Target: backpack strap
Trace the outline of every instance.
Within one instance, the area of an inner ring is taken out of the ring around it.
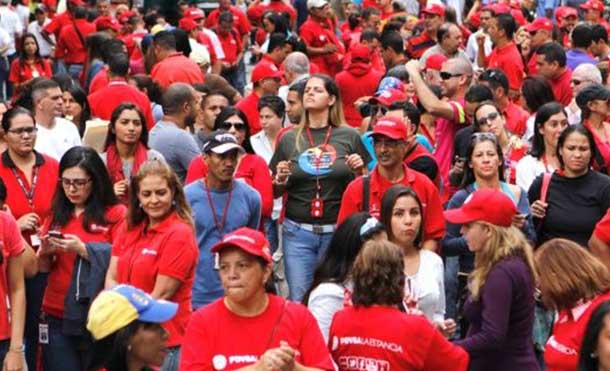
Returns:
[[[548,189],[550,184],[550,181],[552,177],[552,173],[547,173],[546,171],[543,175],[541,189],[540,198],[539,198],[541,202],[546,203],[548,193]]]
[[[370,187],[370,177],[367,173],[367,175],[363,175],[362,179],[363,183],[362,206],[362,211],[364,211],[368,212],[369,210]]]

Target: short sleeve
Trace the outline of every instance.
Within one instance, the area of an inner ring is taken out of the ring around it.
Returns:
[[[303,308],[302,323],[303,324],[301,330],[302,332],[300,348],[298,349],[301,354],[301,358],[303,366],[316,368],[324,370],[334,370],[334,366],[329,352],[316,320],[310,312]]]
[[[10,215],[6,213],[2,212],[2,216],[3,228],[4,235],[2,236],[4,252],[10,257],[19,256],[25,249],[19,228],[14,218]]]
[[[159,274],[171,277],[179,280],[183,283],[192,274],[193,269],[197,262],[197,249],[193,232],[181,228],[169,236],[162,254],[159,261]]]
[[[202,311],[197,311],[192,316],[186,329],[180,353],[180,371],[214,371],[212,357],[209,350],[210,346],[206,342],[210,339],[206,332],[206,322]]]
[[[598,222],[594,230],[593,234],[603,242],[606,244],[610,244],[610,208],[606,213],[604,217]]]

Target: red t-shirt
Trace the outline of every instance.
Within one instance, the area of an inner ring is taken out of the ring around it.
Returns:
[[[525,73],[522,58],[514,42],[511,42],[501,48],[495,47],[487,58],[487,69],[500,69],[504,71],[509,81],[510,89],[519,90],[524,79]]]
[[[233,15],[233,24],[241,36],[242,36],[250,32],[251,28],[250,22],[248,20],[246,14],[236,7],[231,5],[229,10]],[[206,19],[206,28],[213,28],[218,24],[218,20],[221,12],[220,8],[217,8],[211,12]]]
[[[408,371],[424,370],[437,371],[454,371],[467,370],[469,357],[464,349],[449,342],[441,333],[434,329],[427,319],[423,316],[402,313],[396,308],[377,306],[370,307],[346,307],[335,314],[329,331],[329,346],[332,356],[340,371],[369,370],[389,371],[393,370]]]
[[[8,262],[9,258],[18,256],[24,252],[25,248],[20,233],[19,228],[14,218],[8,213],[0,211],[0,241],[2,248],[1,252],[3,256],[2,264],[0,266],[0,297],[3,297],[0,301],[0,332],[0,340],[5,340],[10,338],[11,334],[10,324],[9,320],[10,314],[7,302],[9,291],[9,286],[7,270]]]
[[[269,294],[269,304],[262,314],[254,317],[242,317],[230,311],[226,306],[222,298],[196,311],[188,325],[181,350],[180,371],[204,371],[221,370],[226,371],[235,370],[255,363],[266,350],[280,346],[280,341],[284,341],[297,350],[295,360],[304,366],[327,370],[335,370],[316,320],[303,305]]]
[[[610,173],[610,143],[604,141],[604,138],[601,138],[592,127],[588,120],[583,120],[583,124],[592,134],[599,154],[603,160],[605,164],[599,164],[597,158],[594,158],[594,169],[598,171],[604,170],[608,173]],[[603,122],[602,126],[608,126],[610,123],[606,122]],[[600,167],[605,165],[605,169],[600,169]]]
[[[118,257],[117,266],[117,281],[137,287],[148,293],[152,293],[158,276],[162,275],[170,277],[180,281],[180,285],[174,294],[169,300],[179,304],[178,311],[175,317],[162,325],[169,332],[168,347],[181,345],[183,335],[191,315],[191,293],[199,251],[194,236],[193,228],[179,218],[176,214],[172,213],[166,219],[156,226],[146,230],[146,223],[128,231],[126,223],[112,248],[112,255]]]
[[[51,22],[44,26],[43,31],[49,34],[53,34],[58,39],[60,32],[64,26],[72,24],[72,17],[70,13],[66,11],[60,14],[55,15],[52,19]]]
[[[273,209],[273,199],[272,180],[268,166],[263,158],[254,154],[246,154],[240,161],[234,176],[235,179],[243,179],[249,185],[259,192],[261,199],[261,217],[270,217]],[[207,165],[202,157],[196,157],[191,162],[188,169],[185,181],[185,185],[206,177],[208,172]]]
[[[93,224],[90,227],[91,231],[86,231],[82,226],[83,216],[82,212],[78,217],[72,217],[65,226],[57,228],[51,226],[51,217],[47,218],[41,230],[41,235],[46,235],[49,230],[59,230],[63,235],[72,234],[77,236],[84,242],[100,242],[113,243],[117,237],[125,218],[126,210],[124,205],[118,204],[108,208],[105,213],[105,217],[109,224],[104,226]],[[55,259],[52,265],[49,273],[47,286],[45,290],[42,307],[44,312],[59,318],[63,318],[64,304],[65,296],[67,295],[72,278],[73,267],[77,255],[72,252],[66,252],[60,251],[55,254]]]
[[[514,103],[510,101],[508,105],[502,112],[506,120],[506,127],[511,133],[520,137],[524,135],[526,130],[526,123],[529,118],[530,114],[522,108]]]
[[[432,239],[439,240],[445,235],[445,222],[440,197],[437,188],[427,176],[411,169],[403,164],[404,176],[402,180],[397,183],[392,183],[379,174],[377,165],[370,175],[370,184],[369,213],[374,216],[379,218],[381,209],[381,200],[386,191],[395,184],[402,184],[413,189],[420,199],[423,207],[424,233],[423,241]],[[363,177],[358,177],[348,185],[343,195],[337,220],[337,224],[341,224],[346,218],[355,213],[362,211],[363,189]]]
[[[537,73],[537,64],[536,66],[537,55],[535,51],[532,51],[532,52],[527,65],[527,71],[529,76],[536,75]]]
[[[600,304],[610,299],[610,293],[605,293],[585,303],[580,304],[570,310],[562,310],[559,314],[553,328],[552,334],[545,347],[544,356],[545,363],[548,371],[571,371],[579,369],[577,366],[579,357],[579,353],[584,335],[591,315]]]
[[[562,105],[567,106],[571,103],[573,96],[573,91],[571,87],[571,81],[572,71],[566,67],[564,72],[557,78],[548,81],[551,85],[556,101],[560,102]]]
[[[233,32],[229,32],[225,37],[221,33],[217,33],[218,38],[221,44],[225,56],[226,57],[222,60],[228,63],[232,63],[236,62],[238,54],[241,52],[242,46],[242,40],[237,36],[238,34],[234,28]]]
[[[90,84],[89,90],[89,94],[92,94],[97,91],[105,87],[109,84],[108,71],[108,69],[105,65],[93,78]]]
[[[295,9],[291,5],[287,4],[282,0],[275,1],[271,0],[268,5],[264,8],[263,13],[269,10],[272,10],[279,13],[287,13],[292,24],[296,21],[297,14]]]
[[[330,21],[324,24],[318,22],[309,17],[302,25],[300,29],[300,35],[304,43],[309,47],[321,48],[330,43],[337,45],[337,52],[311,56],[310,61],[316,64],[319,68],[321,73],[326,74],[332,77],[341,69],[341,61],[345,52],[341,43],[338,41],[331,24]]]
[[[15,84],[20,84],[28,81],[35,77],[46,77],[50,78],[53,76],[49,60],[45,59],[39,59],[36,63],[32,65],[26,62],[21,65],[19,58],[16,58],[11,64],[9,76],[9,81]]]
[[[609,208],[605,215],[597,224],[594,230],[593,235],[600,239],[603,243],[610,244],[610,210]]]
[[[171,55],[153,66],[150,76],[159,84],[161,88],[166,88],[176,82],[180,82],[189,84],[202,83],[204,82],[204,76],[200,68],[196,62],[186,57],[181,53],[178,52]]]
[[[113,111],[122,103],[130,102],[138,106],[141,111],[145,116],[147,129],[150,131],[155,124],[151,108],[151,102],[147,96],[136,88],[127,84],[127,82],[119,80],[115,80],[110,82],[107,86],[89,95],[88,98],[92,116],[98,117],[104,120],[110,120]]]
[[[236,104],[236,108],[242,111],[247,117],[250,130],[250,135],[254,135],[262,130],[260,123],[260,118],[258,108],[258,103],[260,98],[254,91],[247,96]]]
[[[73,23],[71,22],[63,27],[60,32],[57,41],[55,56],[58,59],[63,59],[68,64],[84,64],[87,59],[87,52],[86,47],[81,40],[76,31],[77,27],[85,41],[88,35],[96,32],[96,26],[92,23],[88,22],[84,19],[78,19]]]

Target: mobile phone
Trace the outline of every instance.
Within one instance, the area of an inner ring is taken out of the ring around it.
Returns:
[[[49,231],[48,234],[48,236],[59,239],[63,239],[65,238],[63,234],[61,232],[57,231]]]

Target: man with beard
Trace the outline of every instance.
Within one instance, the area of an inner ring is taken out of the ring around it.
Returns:
[[[164,115],[163,119],[156,123],[149,135],[149,147],[161,153],[170,167],[175,171],[182,182],[184,181],[188,167],[193,158],[201,154],[193,136],[186,130],[193,125],[197,115],[197,106],[198,104],[195,91],[190,85],[182,83],[175,83],[168,87],[162,97],[162,104]]]
[[[306,82],[306,80],[302,80],[294,84],[289,87],[286,100],[286,111],[288,119],[290,124],[297,125],[300,123],[301,117],[304,111],[302,101],[302,97]]]

